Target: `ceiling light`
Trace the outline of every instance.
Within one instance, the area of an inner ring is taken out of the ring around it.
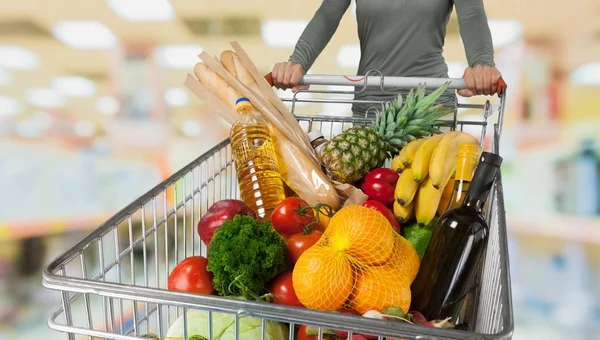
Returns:
[[[164,95],[165,102],[168,106],[175,107],[183,107],[187,105],[189,99],[188,92],[182,88],[176,87],[168,89],[165,93],[165,97]]]
[[[489,26],[492,36],[493,44],[494,48],[500,48],[505,46],[511,43],[516,41],[522,37],[523,31],[523,26],[519,21],[515,20],[488,20]]]
[[[157,48],[156,53],[156,57],[158,61],[163,67],[181,69],[189,69],[193,68],[195,64],[199,62],[198,56],[203,50],[201,46],[197,45],[165,45]]]
[[[267,20],[262,23],[261,31],[263,39],[267,46],[275,48],[287,48],[294,47],[308,23],[308,21],[302,20]]]
[[[183,134],[189,137],[195,137],[200,135],[201,129],[201,124],[196,121],[187,121],[183,123],[181,127],[181,132],[182,130]]]
[[[126,21],[136,22],[151,21],[168,21],[174,19],[174,10],[171,4],[168,0],[105,0],[113,12]]]
[[[117,39],[113,32],[100,22],[96,21],[60,21],[53,26],[53,33],[56,38],[64,44],[72,48],[77,49],[93,50],[102,49],[110,49],[116,46]]]
[[[57,77],[52,80],[52,87],[55,92],[64,96],[71,97],[90,97],[94,95],[96,91],[96,84],[88,79],[81,77]]]
[[[0,117],[3,116],[11,116],[19,114],[23,111],[23,105],[18,101],[12,98],[0,96]]]
[[[73,127],[75,134],[81,137],[91,137],[95,134],[96,129],[93,123],[87,120],[83,120],[75,123]]]
[[[33,106],[39,107],[54,108],[59,108],[65,106],[65,99],[51,89],[43,88],[32,88],[27,91],[27,101]]]
[[[7,70],[3,68],[0,68],[0,86],[7,85],[11,83],[12,79],[12,74]]]
[[[102,97],[97,100],[96,105],[96,110],[103,114],[108,115],[113,115],[119,112],[120,108],[120,103],[115,98],[111,97]]]
[[[468,67],[466,63],[460,62],[447,62],[448,70],[448,77],[451,78],[462,78],[464,74],[465,69]]]
[[[570,73],[570,79],[573,84],[580,85],[587,85],[585,86],[594,85],[600,85],[600,62],[592,62],[578,67]]]
[[[340,67],[345,68],[357,68],[359,64],[361,54],[360,47],[357,43],[356,45],[343,45],[340,49],[337,55],[337,62]]]
[[[40,63],[39,58],[36,54],[27,49],[23,48],[22,46],[12,45],[0,45],[0,67],[11,69],[24,70],[31,70],[39,67]]]

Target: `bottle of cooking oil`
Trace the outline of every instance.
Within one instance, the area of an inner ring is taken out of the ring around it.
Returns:
[[[247,98],[243,97],[236,100],[236,109],[240,116],[238,120],[232,127],[230,134],[230,139],[233,157],[235,162],[239,187],[242,201],[257,212],[260,217],[265,220],[269,219],[272,211],[286,198],[283,183],[280,176],[278,163],[272,135],[269,126],[260,116]]]

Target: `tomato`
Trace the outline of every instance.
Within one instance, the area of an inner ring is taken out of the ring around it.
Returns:
[[[207,258],[200,256],[193,256],[187,258],[182,261],[173,269],[168,278],[168,289],[178,291],[193,293],[206,294],[210,295],[214,292],[212,284],[213,274],[207,270]]]
[[[370,181],[366,181],[361,185],[361,189],[369,198],[369,199],[378,201],[388,206],[392,205],[394,201],[394,195],[395,187],[389,183],[383,180],[374,180]]]
[[[283,305],[299,307],[304,307],[297,297],[293,286],[292,277],[292,271],[288,271],[276,277],[272,282],[268,290],[273,294],[275,298],[274,303]]]
[[[307,235],[303,234],[295,234],[290,237],[286,243],[288,252],[288,256],[294,265],[295,264],[303,252],[314,245],[318,241],[322,235],[322,232],[316,230]]]
[[[364,178],[364,182],[370,182],[374,180],[382,180],[389,183],[393,186],[395,186],[399,178],[399,176],[397,172],[391,169],[387,168],[378,168],[370,171]]]
[[[289,197],[282,201],[271,214],[271,221],[274,229],[281,234],[288,234],[288,235],[300,233],[304,230],[304,227],[314,221],[314,212],[312,208],[306,208],[308,205],[306,201],[296,197]]]
[[[368,200],[362,204],[362,206],[373,209],[383,214],[390,223],[395,231],[399,234],[401,230],[401,226],[391,210],[386,206],[382,203],[374,200]]]

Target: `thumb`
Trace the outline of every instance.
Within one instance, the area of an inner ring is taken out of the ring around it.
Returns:
[[[309,85],[298,85],[292,88],[292,92],[294,92],[294,93],[300,90],[305,90],[309,89]]]
[[[474,96],[474,94],[471,90],[467,89],[460,89],[462,90],[458,90],[458,94],[463,97],[470,97]]]

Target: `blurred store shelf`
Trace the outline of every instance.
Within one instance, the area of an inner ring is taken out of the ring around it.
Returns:
[[[585,244],[600,245],[600,216],[596,217],[588,217],[561,215],[557,215],[551,217],[542,219],[536,218],[516,218],[512,219],[508,217],[507,225],[509,233],[516,235],[531,236],[558,239],[565,241],[579,242]]]
[[[21,239],[32,237],[60,234],[66,232],[91,230],[109,218],[108,214],[107,216],[84,216],[67,220],[50,220],[14,221],[15,222],[8,221],[0,223],[0,242],[5,241]]]

